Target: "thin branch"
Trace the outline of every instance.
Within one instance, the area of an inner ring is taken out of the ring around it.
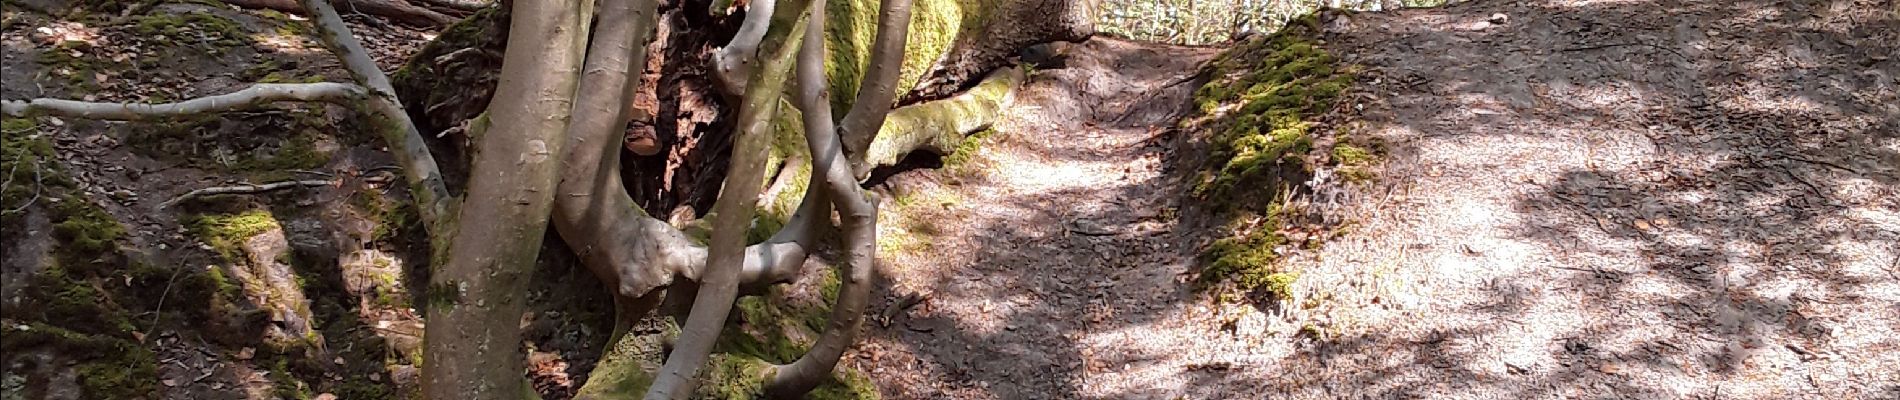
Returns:
[[[739,30],[728,44],[714,52],[713,56],[715,81],[721,86],[722,91],[730,95],[744,94],[747,78],[752,75],[758,56],[759,45],[765,37],[774,14],[777,0],[754,0],[749,3],[746,16]]]
[[[878,32],[872,45],[870,62],[851,108],[845,115],[841,126],[845,152],[850,158],[855,176],[861,178],[867,176],[871,168],[864,161],[867,150],[878,135],[897,95],[896,83],[903,64],[912,0],[882,0],[879,13]]]
[[[826,95],[824,24],[825,18],[825,0],[814,0],[809,23],[803,36],[804,46],[798,59],[794,101],[804,112],[805,134],[813,161],[813,176],[822,176],[809,191],[824,191],[838,208],[847,252],[845,263],[846,273],[824,332],[806,354],[790,364],[774,367],[766,387],[768,395],[783,398],[795,398],[811,390],[828,377],[845,351],[854,343],[867,306],[875,256],[876,206],[865,197],[845,159]]]
[[[422,136],[401,105],[387,77],[374,62],[330,4],[324,0],[300,0],[312,16],[311,20],[318,29],[322,40],[344,65],[354,79],[373,93],[367,107],[376,118],[377,126],[391,152],[402,166],[424,225],[432,237],[444,238],[449,235],[442,222],[454,206],[439,169]]]
[[[715,206],[714,229],[706,270],[677,344],[644,396],[649,400],[665,400],[685,397],[690,394],[690,383],[707,361],[736,297],[740,273],[743,268],[746,227],[750,225],[764,177],[764,161],[774,129],[772,118],[776,114],[792,58],[799,46],[790,33],[799,32],[805,25],[802,15],[806,5],[796,0],[788,0],[796,2],[794,7],[779,9],[772,22],[778,28],[768,32],[763,53],[770,55],[749,80],[738,115],[739,126],[731,152],[731,166],[722,192]]]
[[[183,202],[202,197],[237,194],[256,194],[291,188],[306,187],[316,187],[337,185],[337,181],[325,180],[297,180],[276,182],[258,185],[254,184],[249,184],[204,188],[191,191],[181,195],[171,200],[161,203],[160,208],[169,208]]]
[[[180,102],[158,104],[89,102],[43,98],[24,101],[10,100],[0,102],[0,109],[9,117],[22,117],[45,115],[101,120],[124,120],[133,121],[163,119],[237,110],[255,109],[268,104],[286,101],[325,102],[347,104],[364,96],[364,89],[354,84],[322,82],[299,84],[257,84],[236,92],[193,99]]]

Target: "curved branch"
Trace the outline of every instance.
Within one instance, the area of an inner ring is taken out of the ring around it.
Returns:
[[[745,231],[750,224],[764,178],[763,168],[774,126],[770,117],[776,114],[791,57],[798,47],[798,41],[788,39],[791,32],[799,32],[806,24],[801,17],[804,3],[782,11],[773,17],[773,29],[768,33],[765,52],[771,56],[749,79],[738,116],[739,129],[734,138],[729,172],[722,192],[715,206],[714,229],[706,270],[677,344],[646,394],[647,400],[666,400],[685,396],[690,392],[688,384],[707,361],[737,294],[740,272],[743,267]]]
[[[775,11],[776,0],[754,0],[749,3],[746,16],[739,30],[731,41],[725,46],[715,51],[713,55],[715,81],[724,93],[731,95],[738,95],[744,92],[747,79],[752,75],[758,56],[759,45],[765,37]]]
[[[653,224],[629,223],[624,215],[638,210],[622,186],[618,172],[620,141],[618,135],[625,123],[626,108],[635,84],[629,74],[633,65],[644,66],[645,45],[653,31],[656,4],[651,0],[620,0],[604,2],[599,29],[590,46],[577,100],[573,104],[574,119],[567,128],[567,140],[571,149],[564,158],[552,219],[556,230],[592,270],[604,281],[621,285],[620,295],[639,298],[654,285],[665,281],[674,272],[643,268],[619,268],[639,263],[631,256],[651,252],[627,251],[618,241],[657,227]],[[653,245],[660,241],[644,240],[635,245]],[[647,276],[622,276],[647,271]]]
[[[912,0],[882,0],[880,8],[877,35],[874,40],[869,65],[851,108],[843,118],[842,133],[846,154],[850,155],[855,177],[861,178],[869,173],[870,167],[864,164],[865,153],[883,125],[897,95],[895,86],[903,63]]]
[[[0,102],[0,111],[11,117],[25,117],[31,115],[49,115],[100,120],[125,120],[130,121],[162,119],[227,111],[257,108],[267,104],[285,101],[326,102],[346,105],[364,96],[365,92],[360,86],[342,83],[323,82],[302,84],[255,84],[245,89],[230,93],[192,99],[180,102],[156,104],[122,103],[103,103],[41,98],[24,101],[11,100]]]
[[[636,26],[623,33],[601,36],[627,48],[616,50],[597,48],[589,54],[619,57],[613,70],[599,70],[590,64],[583,88],[600,99],[577,101],[575,124],[570,126],[571,151],[566,157],[553,215],[554,227],[581,258],[583,263],[622,297],[641,297],[659,287],[670,285],[676,276],[699,280],[707,264],[707,248],[695,243],[677,229],[644,213],[627,193],[621,178],[619,130],[613,129],[630,117],[624,109],[611,111],[607,105],[622,104],[639,86],[625,74],[644,65],[644,44],[650,37],[656,8],[652,0],[640,0],[629,18],[601,18],[605,21],[633,20]],[[829,208],[812,209],[826,204],[820,202],[802,206],[785,228],[767,242],[747,247],[740,281],[750,286],[784,282],[794,279],[816,237],[818,224],[830,221],[807,215],[829,215]],[[605,98],[612,89],[621,98]],[[603,26],[626,31],[629,27]]]
[[[372,95],[367,105],[386,144],[401,166],[424,225],[431,237],[442,238],[449,236],[444,221],[452,208],[454,199],[448,192],[440,171],[422,136],[394,93],[388,78],[377,66],[328,2],[324,0],[300,0],[312,16],[311,20],[318,29],[323,42],[340,60],[356,81],[368,89]]]
[[[825,91],[823,23],[825,19],[824,0],[815,0],[798,61],[794,102],[805,111],[804,127],[813,162],[813,176],[824,176],[816,180],[822,187],[810,187],[809,192],[825,191],[838,208],[847,251],[846,274],[824,332],[806,354],[790,364],[774,366],[766,390],[773,397],[792,398],[810,391],[830,375],[842,355],[854,342],[867,305],[875,255],[875,238],[876,206],[865,197],[844,157]],[[867,87],[894,81],[894,76],[884,82],[867,83]]]

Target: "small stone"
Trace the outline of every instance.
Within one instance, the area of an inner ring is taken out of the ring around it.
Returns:
[[[314,400],[336,400],[339,398],[335,395],[330,393],[323,393],[316,396]]]
[[[342,365],[346,363],[346,360],[342,357],[339,356],[334,359],[333,362],[338,365]]]
[[[1490,16],[1488,21],[1493,24],[1502,24],[1508,21],[1508,17],[1506,14],[1500,13],[1495,13]]]

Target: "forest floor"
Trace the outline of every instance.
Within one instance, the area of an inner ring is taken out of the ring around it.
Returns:
[[[1039,70],[967,165],[901,173],[890,179],[881,235],[897,238],[882,254],[895,305],[923,301],[873,329],[854,360],[893,398],[1346,398],[1900,398],[1900,145],[1900,20],[1891,1],[1604,2],[1554,0],[1537,2],[1475,1],[1442,8],[1352,14],[1323,20],[1325,48],[1368,71],[1351,100],[1359,132],[1388,144],[1376,183],[1355,189],[1335,205],[1351,227],[1315,250],[1291,252],[1280,261],[1301,272],[1288,300],[1258,307],[1218,303],[1191,289],[1197,247],[1209,233],[1186,196],[1193,155],[1170,144],[1171,113],[1188,111],[1180,81],[1216,51],[1098,39],[1076,46],[1065,68]]]
[[[1347,222],[1320,246],[1286,252],[1276,262],[1300,273],[1285,299],[1229,303],[1195,287],[1202,249],[1228,231],[1193,190],[1207,135],[1176,127],[1193,113],[1198,71],[1222,50],[1099,39],[1069,46],[1064,64],[1035,70],[991,132],[935,169],[912,169],[881,179],[880,290],[863,340],[842,364],[871,378],[885,398],[1900,398],[1900,11],[1893,0],[1681,1],[1481,0],[1439,8],[1336,15],[1322,19],[1324,48],[1365,72],[1330,122],[1386,143],[1374,180],[1325,199],[1327,214]],[[42,198],[37,174],[26,213],[6,225],[3,297],[11,307],[63,245],[53,203],[91,203],[126,228],[121,241],[137,268],[101,270],[59,293],[106,293],[81,302],[126,318],[134,334],[79,332],[146,353],[156,398],[388,397],[414,388],[421,319],[407,288],[421,287],[413,224],[405,224],[390,160],[342,108],[263,111],[166,125],[44,119],[6,133],[48,145],[47,159],[7,156],[74,181]],[[156,16],[109,23],[10,13],[3,33],[6,98],[57,97],[149,102],[228,92],[253,81],[346,80],[298,17],[189,2],[159,5]],[[537,384],[552,398],[584,378],[604,336],[605,293],[573,289],[598,282],[558,255],[539,271],[526,324]],[[33,398],[86,398],[85,367],[138,358],[39,349],[8,355],[3,390]],[[160,204],[191,189],[288,177],[334,179],[335,185],[167,209]],[[217,270],[275,275],[311,293],[300,309],[266,293],[226,294],[180,284]],[[391,70],[433,34],[350,14],[349,20],[384,67]],[[179,304],[222,303],[250,312],[276,307],[266,322],[196,319]],[[270,227],[218,245],[206,219],[260,214]],[[256,329],[304,331],[315,347],[269,350]]]

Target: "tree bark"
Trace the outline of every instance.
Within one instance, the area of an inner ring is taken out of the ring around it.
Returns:
[[[656,229],[660,226],[640,224],[639,209],[624,191],[618,174],[620,137],[633,91],[629,72],[634,65],[644,66],[645,46],[653,27],[655,4],[652,0],[608,0],[603,6],[597,39],[591,44],[581,91],[575,104],[574,119],[568,128],[569,151],[564,158],[552,219],[557,231],[590,269],[604,282],[614,286],[618,295],[631,298],[643,296],[654,287],[665,283],[675,271],[643,265],[649,256],[664,259],[670,249],[665,247],[641,247],[666,243],[660,239],[631,244],[625,241],[640,238],[643,228]],[[651,235],[658,236],[668,233],[662,230]]]
[[[413,121],[396,96],[388,78],[373,61],[330,5],[325,0],[302,0],[328,49],[340,60],[355,80],[369,90],[371,97],[365,105],[370,112],[374,125],[403,169],[421,219],[432,238],[446,238],[449,224],[447,215],[454,207],[454,198],[449,194],[438,165]]]
[[[879,11],[878,32],[872,44],[871,60],[852,106],[843,121],[841,134],[845,153],[851,156],[851,166],[856,177],[863,178],[871,171],[864,163],[864,155],[879,130],[892,107],[897,94],[895,87],[904,57],[911,11],[911,0],[882,0]]]
[[[823,31],[825,16],[824,0],[815,0],[798,63],[794,100],[804,111],[805,135],[812,159],[814,176],[822,176],[809,191],[825,191],[837,207],[846,250],[845,275],[824,332],[804,355],[789,365],[774,366],[766,392],[776,398],[795,398],[813,389],[832,373],[843,354],[855,341],[868,302],[876,249],[876,206],[862,192],[844,155],[840,138],[833,123],[824,70],[825,55]],[[877,42],[894,41],[894,48],[902,48],[903,30],[880,31]],[[895,80],[896,74],[886,74],[881,82],[867,82],[865,86],[880,86],[888,89]],[[870,108],[867,112],[888,113],[888,106]],[[908,7],[898,10],[898,18],[907,19]],[[867,92],[860,90],[860,102]],[[905,1],[885,1],[886,5]]]
[[[545,233],[566,140],[563,136],[569,124],[594,2],[587,0],[570,0],[516,3],[496,101],[490,104],[491,130],[480,136],[480,153],[473,162],[467,202],[446,253],[432,276],[426,331],[423,393],[427,399],[514,399],[524,393],[519,319],[525,306],[526,285]]]
[[[979,76],[1005,63],[1027,45],[1057,41],[1079,42],[1095,34],[1094,19],[1099,0],[1010,0],[1002,3],[992,18],[996,22],[987,24],[977,34],[958,37],[944,58],[936,63],[904,98],[903,103],[912,103],[949,96],[965,88]]]
[[[799,42],[790,38],[805,25],[802,16],[808,2],[788,0],[777,11],[760,53],[768,56],[748,82],[739,113],[739,130],[735,136],[729,171],[721,194],[715,205],[714,229],[706,272],[702,274],[701,284],[677,344],[645,396],[649,400],[662,400],[682,398],[690,393],[690,382],[707,361],[736,296],[744,257],[745,235],[751,221],[764,178],[763,167],[774,127],[772,116],[776,114],[793,55]]]

